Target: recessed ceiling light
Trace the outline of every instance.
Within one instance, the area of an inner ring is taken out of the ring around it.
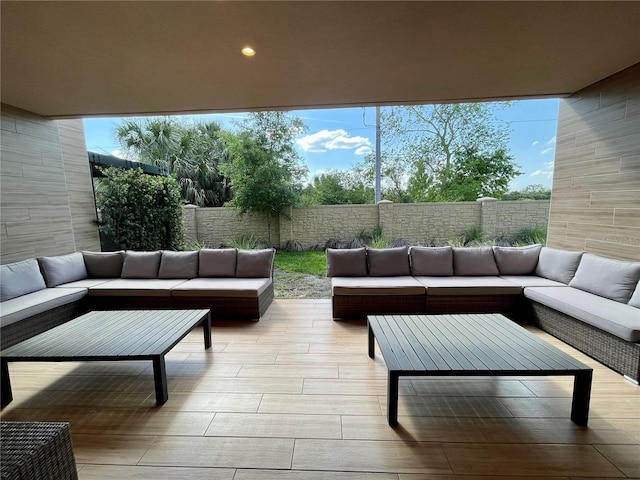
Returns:
[[[248,46],[246,46],[241,50],[242,54],[248,57],[251,57],[255,55],[256,53],[254,49]]]

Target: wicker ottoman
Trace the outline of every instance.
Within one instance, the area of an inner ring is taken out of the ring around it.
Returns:
[[[30,422],[4,422],[0,423],[0,479],[5,480],[11,479],[56,480],[78,479],[70,432],[68,423]]]

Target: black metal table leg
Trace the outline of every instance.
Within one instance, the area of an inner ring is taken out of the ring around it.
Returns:
[[[0,359],[0,392],[1,400],[0,402],[2,407],[9,404],[13,399],[11,386],[8,368],[8,362],[3,359]]]
[[[211,335],[211,313],[209,312],[206,317],[202,322],[204,334],[204,339],[205,349],[207,349],[211,348],[212,344]]]
[[[388,422],[389,426],[394,427],[398,424],[397,418],[398,406],[398,394],[399,376],[398,372],[389,371],[388,382]]]
[[[370,324],[368,322],[368,355],[371,359],[375,357],[375,351],[374,336],[373,331]]]
[[[579,425],[587,425],[588,421],[590,401],[590,396],[593,372],[592,370],[585,370],[576,374],[574,378],[574,385],[571,412],[571,417],[572,421]]]
[[[168,399],[168,390],[165,361],[164,356],[158,356],[153,358],[154,383],[155,387],[156,401],[157,405],[163,405]]]

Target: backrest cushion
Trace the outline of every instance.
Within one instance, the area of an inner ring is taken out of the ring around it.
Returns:
[[[640,308],[640,282],[639,282],[635,289],[635,290],[628,303],[628,304],[637,308]]]
[[[158,278],[187,279],[191,279],[197,277],[198,273],[198,251],[172,251],[166,250],[162,252],[160,265],[158,273]]]
[[[38,262],[47,287],[54,287],[62,284],[84,279],[88,276],[82,253],[76,252],[71,254],[51,257],[42,257],[38,258]]]
[[[367,276],[367,266],[366,249],[363,247],[352,249],[333,249],[329,248],[326,250],[327,262],[327,277],[353,276]]]
[[[378,249],[374,248],[367,249],[368,268],[370,276],[407,276],[411,275],[409,262],[408,247],[403,246],[392,248],[382,248]]]
[[[493,247],[493,251],[495,260],[501,275],[528,275],[533,273],[537,265],[540,252],[543,246],[538,244],[534,245],[521,247],[501,247],[497,246]]]
[[[29,259],[22,261],[0,266],[0,300],[2,302],[46,288],[45,282],[36,259]]]
[[[597,256],[586,252],[582,257],[574,277],[570,282],[569,286],[626,304],[630,299],[640,279],[640,262],[632,262],[620,261]]]
[[[272,276],[274,258],[275,256],[275,249],[271,248],[269,249],[249,250],[237,249],[237,254],[236,277],[241,278],[268,278]]]
[[[568,251],[547,247],[543,247],[540,252],[537,266],[535,270],[535,274],[542,277],[568,284],[572,280],[580,262],[583,252],[579,251]]]
[[[454,274],[453,263],[453,250],[451,246],[443,247],[410,247],[411,274],[415,276],[451,276]]]
[[[162,254],[162,251],[147,252],[126,250],[121,276],[121,278],[140,278],[157,278]]]
[[[236,277],[236,271],[237,253],[236,249],[231,248],[227,249],[201,249],[199,252],[199,264],[198,277]]]
[[[454,274],[460,276],[484,276],[499,275],[499,271],[494,258],[492,247],[453,247]]]
[[[82,252],[85,264],[89,277],[100,278],[120,278],[124,261],[125,252],[121,250],[122,251],[108,252],[92,252],[86,251]]]

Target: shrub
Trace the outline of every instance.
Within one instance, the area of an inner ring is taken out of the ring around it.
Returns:
[[[99,180],[96,190],[96,203],[101,213],[99,228],[107,248],[138,250],[158,250],[162,249],[179,250],[183,246],[184,236],[180,189],[178,182],[173,177],[145,175],[141,169],[119,169],[113,167],[103,170],[105,178]]]
[[[526,245],[539,244],[546,245],[547,235],[547,230],[543,228],[535,227],[527,227],[520,230],[514,237],[513,244],[516,245]]]
[[[256,236],[252,235],[241,235],[229,241],[227,246],[233,248],[250,250],[255,249],[259,249],[263,248],[267,246],[267,242],[259,240]]]

